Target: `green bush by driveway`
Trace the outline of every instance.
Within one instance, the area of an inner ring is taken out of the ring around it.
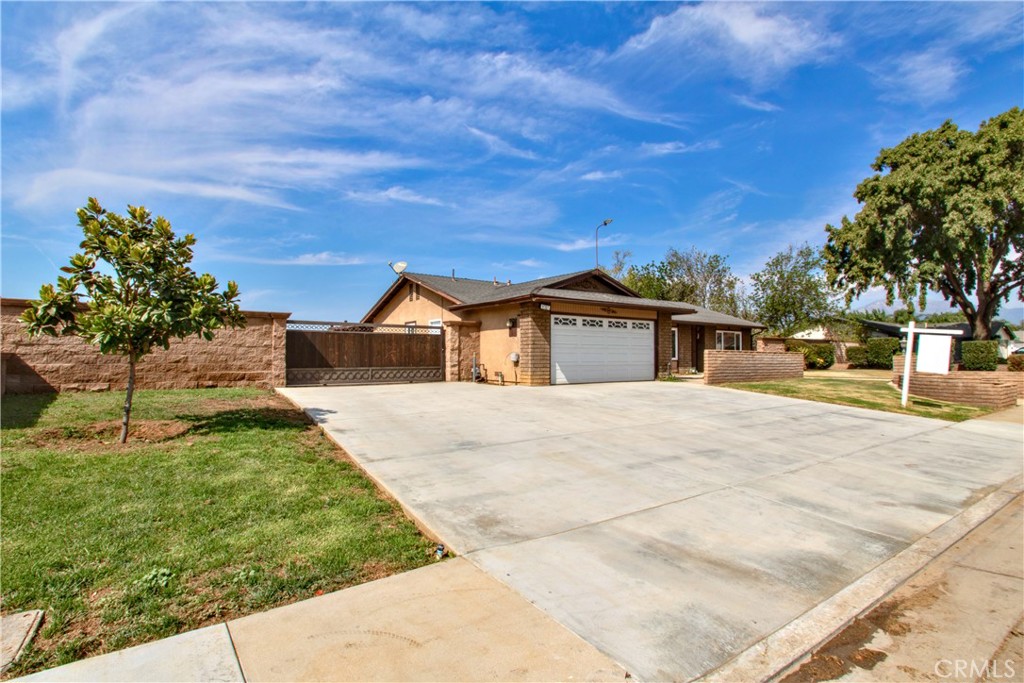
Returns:
[[[270,392],[245,389],[139,392],[128,446],[116,445],[121,395],[109,393],[3,397],[2,411],[2,540],[0,546],[4,614],[33,608],[46,610],[45,622],[34,644],[9,674],[18,675],[180,632],[402,571],[427,563],[431,546],[393,502],[382,496],[368,479],[292,405]]]

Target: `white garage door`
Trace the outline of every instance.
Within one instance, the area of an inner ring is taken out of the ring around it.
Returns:
[[[654,380],[654,321],[588,317],[552,314],[551,324],[551,376],[553,384],[647,380]]]

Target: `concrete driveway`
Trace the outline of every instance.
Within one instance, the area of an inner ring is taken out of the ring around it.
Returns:
[[[286,389],[281,392],[306,409],[362,466],[443,541],[643,679],[692,679],[714,670],[856,582],[997,489],[1021,489],[1022,437],[1020,426],[986,422],[952,423],[681,383],[646,382],[533,388],[438,384]]]

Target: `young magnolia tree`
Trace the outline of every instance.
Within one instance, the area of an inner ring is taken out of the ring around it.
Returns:
[[[989,339],[992,321],[1001,304],[1013,294],[1024,301],[1024,114],[1016,107],[981,124],[976,133],[960,129],[949,120],[937,129],[911,136],[893,148],[883,149],[872,167],[876,173],[858,184],[854,196],[862,206],[853,220],[843,217],[840,226],[827,225],[828,240],[824,252],[829,281],[836,289],[845,292],[847,303],[872,287],[884,288],[890,306],[897,298],[910,308],[915,299],[922,310],[928,290],[936,291],[962,312],[972,326],[974,339]]]
[[[83,251],[71,257],[70,265],[60,269],[70,275],[58,277],[57,287],[47,283],[40,288],[40,297],[21,315],[30,335],[77,336],[99,346],[101,353],[122,355],[128,359],[128,378],[119,443],[127,442],[137,362],[157,348],[168,349],[173,338],[183,339],[195,335],[211,341],[215,331],[224,327],[244,327],[245,321],[237,303],[239,292],[233,281],[220,293],[215,278],[209,274],[197,275],[190,267],[195,238],[191,233],[177,239],[168,221],[160,216],[154,220],[144,207],[129,206],[126,217],[104,210],[95,198],[89,198],[87,206],[76,212],[85,237],[80,247]]]

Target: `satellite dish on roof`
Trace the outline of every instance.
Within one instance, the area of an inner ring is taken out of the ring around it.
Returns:
[[[393,264],[390,260],[388,264],[396,274],[400,274],[405,271],[408,266],[407,262],[401,261]]]

